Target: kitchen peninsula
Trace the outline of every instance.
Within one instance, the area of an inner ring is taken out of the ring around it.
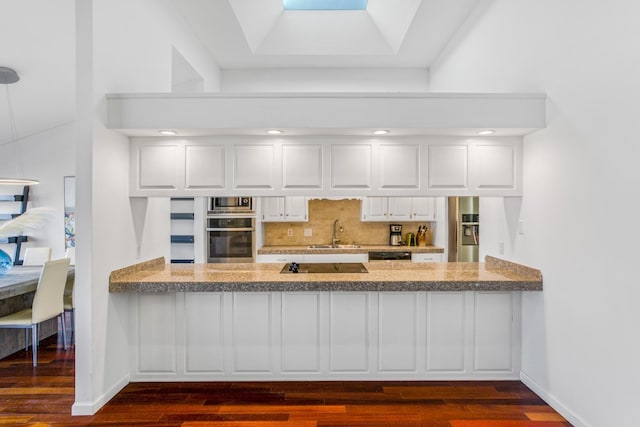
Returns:
[[[110,293],[129,293],[131,326],[129,340],[132,344],[130,374],[131,381],[238,380],[463,379],[517,379],[520,371],[520,291],[542,291],[542,276],[538,270],[490,257],[483,263],[438,263],[376,262],[364,263],[367,273],[315,273],[281,274],[284,264],[220,264],[172,265],[159,258],[114,271],[110,275]]]

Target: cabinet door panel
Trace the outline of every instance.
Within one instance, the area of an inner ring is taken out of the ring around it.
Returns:
[[[367,189],[371,188],[371,175],[372,149],[371,145],[331,145],[331,186],[335,189]]]
[[[225,151],[224,146],[199,145],[186,146],[185,160],[186,182],[186,188],[206,188],[217,189],[225,187]]]
[[[312,188],[315,189],[322,187],[322,145],[284,145],[282,149],[282,170],[283,188],[288,189]]]
[[[417,368],[416,364],[417,354],[417,293],[401,293],[379,293],[378,354],[378,370],[382,372],[403,371],[415,372]]]
[[[362,202],[362,212],[361,217],[362,221],[388,221],[388,197],[365,197]]]
[[[463,371],[465,359],[465,295],[461,292],[430,292],[426,295],[428,299],[427,314],[426,371]]]
[[[176,348],[176,294],[145,294],[138,297],[138,347],[139,351],[138,358],[138,371],[146,373],[156,372],[161,373],[176,373]]]
[[[369,368],[368,350],[369,346],[369,336],[368,319],[369,315],[368,304],[368,295],[364,293],[331,293],[330,322],[330,371],[335,372],[366,372]]]
[[[268,222],[279,222],[284,221],[285,197],[281,196],[275,197],[265,197],[261,198],[261,206],[263,217],[263,221]]]
[[[272,327],[271,314],[272,307],[271,294],[263,293],[233,293],[233,333],[234,355],[234,372],[269,372],[271,368],[271,331]]]
[[[143,145],[139,147],[139,183],[141,189],[174,189],[178,187],[177,180],[177,163],[178,145]]]
[[[491,145],[480,144],[472,148],[470,161],[474,168],[474,173],[472,177],[472,183],[477,188],[514,188],[515,184],[514,149],[512,145]]]
[[[388,197],[388,219],[391,221],[407,221],[411,219],[412,199],[411,197]]]
[[[512,371],[513,334],[513,293],[492,293],[476,292],[475,296],[474,335],[474,371]]]
[[[466,145],[431,145],[429,148],[429,154],[428,158],[429,166],[429,188],[434,189],[444,189],[448,188],[455,189],[465,189],[468,185],[467,167],[468,161],[468,149]]]
[[[432,221],[436,220],[435,202],[435,198],[429,197],[414,197],[412,200],[411,210],[412,210],[411,216],[411,220],[416,221]]]
[[[249,188],[262,189],[270,189],[274,187],[274,146],[272,145],[235,145],[234,166],[234,187],[237,189],[245,189]]]
[[[301,293],[283,293],[282,298],[282,372],[320,372],[320,341],[319,294]]]
[[[379,165],[380,169],[378,174],[380,181],[380,188],[385,189],[403,188],[410,189],[414,189],[419,187],[419,146],[417,145],[381,145],[379,149]]]
[[[223,349],[222,294],[216,293],[185,293],[185,325],[184,329],[185,339],[185,372],[224,372],[223,357]]]
[[[285,221],[307,221],[308,215],[308,207],[307,200],[305,196],[290,196],[285,198]]]

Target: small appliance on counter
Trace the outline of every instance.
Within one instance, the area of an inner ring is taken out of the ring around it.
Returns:
[[[389,245],[394,246],[400,246],[402,243],[402,225],[398,224],[390,224],[389,226],[390,232],[389,241]]]

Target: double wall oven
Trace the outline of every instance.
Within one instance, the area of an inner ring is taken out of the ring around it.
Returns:
[[[254,262],[255,244],[255,211],[252,209],[253,205],[252,198],[248,197],[232,198],[210,198],[207,218],[206,238],[207,252],[207,262],[214,263]]]

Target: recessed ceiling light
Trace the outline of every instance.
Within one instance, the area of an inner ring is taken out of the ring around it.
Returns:
[[[172,136],[177,135],[177,132],[172,130],[159,130],[158,133],[165,136]]]
[[[386,135],[390,133],[390,131],[388,130],[384,130],[380,129],[382,130],[377,130],[373,131],[373,134],[376,135]]]
[[[485,136],[494,134],[496,132],[493,130],[483,130],[478,132],[478,135]]]
[[[284,131],[276,129],[271,129],[266,131],[266,133],[270,135],[280,135],[284,133]]]

